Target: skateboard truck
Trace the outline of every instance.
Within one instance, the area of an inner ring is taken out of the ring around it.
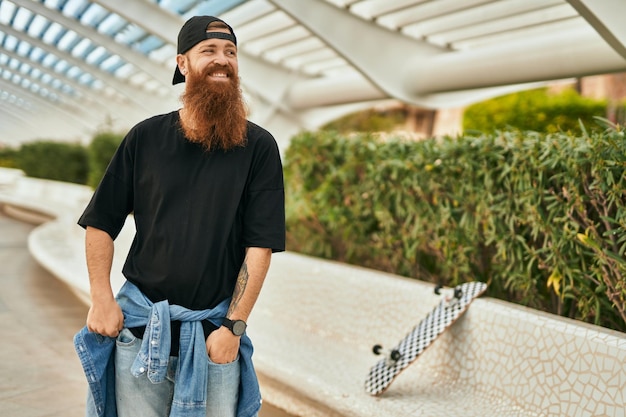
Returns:
[[[461,298],[463,296],[463,292],[461,288],[457,287],[456,288],[446,291],[447,294],[444,294],[444,300],[450,304],[457,303]],[[443,287],[443,285],[439,284],[435,287],[434,291],[436,295],[441,295]]]
[[[375,355],[379,355],[384,354],[386,357],[386,362],[387,366],[392,366],[396,364],[398,360],[403,356],[400,351],[396,349],[388,350],[383,349],[382,345],[377,344],[373,346],[372,350]]]

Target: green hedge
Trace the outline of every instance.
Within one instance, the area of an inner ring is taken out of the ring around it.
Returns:
[[[88,171],[88,165],[86,149],[82,145],[78,144],[42,140],[40,141],[23,144],[15,156],[17,167],[23,170],[27,176],[82,184],[86,183]]]
[[[0,167],[11,168],[18,168],[17,157],[18,151],[13,148],[2,148],[0,151]]]
[[[123,138],[122,134],[111,132],[103,132],[96,134],[87,147],[77,144],[54,141],[40,140],[24,144],[18,149],[8,148],[0,149],[0,167],[21,168],[27,176],[90,185],[93,189],[97,186],[105,171],[108,164],[119,144]]]
[[[112,157],[123,138],[123,134],[121,134],[110,132],[102,132],[95,136],[87,148],[89,164],[89,172],[87,184],[93,188],[97,187]]]
[[[399,139],[382,141],[364,134],[344,137],[332,132],[304,133],[294,138],[285,156],[288,238],[289,250],[361,265],[433,282],[442,281],[449,286],[474,279],[489,282],[489,295],[626,332],[626,263],[624,259],[626,244],[626,209],[625,191],[626,144],[623,130],[612,129],[576,135],[525,133],[513,130],[490,134],[414,142]]]
[[[464,112],[463,125],[464,131],[476,130],[484,132],[513,128],[551,133],[560,132],[579,132],[579,120],[588,125],[594,125],[593,118],[597,116],[605,118],[607,111],[607,102],[603,100],[598,100],[582,97],[573,89],[567,89],[558,94],[551,94],[545,89],[536,89],[510,94],[492,99],[469,106]]]

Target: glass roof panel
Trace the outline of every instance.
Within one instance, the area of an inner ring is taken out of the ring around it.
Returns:
[[[149,56],[153,59],[161,63],[167,62],[174,66],[174,60],[173,58],[176,54],[176,49],[174,45],[169,43],[166,43],[161,47],[153,50],[149,52]]]
[[[578,16],[569,5],[558,5],[552,7],[524,13],[520,13],[485,22],[450,30],[445,32],[441,32],[429,37],[435,42],[439,44],[443,38],[448,43],[453,43],[461,40],[521,29],[529,26],[537,26],[536,22],[540,21],[542,25],[552,21],[570,18]]]
[[[57,57],[50,53],[46,53],[46,54],[41,61],[42,65],[49,68],[53,68],[55,63],[59,60],[58,59]]]
[[[106,59],[106,55],[107,53],[105,48],[101,46],[97,46],[85,57],[85,61],[90,64],[95,65],[99,62],[100,62],[104,59]]]
[[[182,14],[189,10],[189,8],[195,5],[196,0],[163,0],[159,2],[159,6],[174,13],[178,14]]]
[[[573,18],[544,23],[542,25],[526,27],[508,31],[501,33],[493,33],[483,36],[475,37],[457,41],[454,45],[456,49],[470,49],[482,47],[495,44],[507,44],[510,42],[530,41],[534,39],[544,39],[554,33],[555,27],[561,35],[565,35],[568,33],[575,33],[580,34],[588,31],[588,36],[597,36],[596,32],[584,23],[584,19],[577,17]]]
[[[112,37],[128,24],[126,20],[114,13],[110,13],[101,21],[97,28],[98,31]]]
[[[43,50],[38,47],[33,47],[35,48],[31,48],[29,57],[34,61],[40,62],[45,53]]]
[[[260,17],[242,26],[238,26],[236,32],[237,38],[243,42],[270,34],[292,27],[294,22],[287,14],[281,11],[277,11]]]
[[[57,1],[55,5],[52,6],[53,9],[60,10],[66,15],[72,17],[76,18],[83,14],[84,10],[89,6],[89,2],[82,0],[69,0],[64,2],[62,1]]]
[[[221,16],[225,12],[243,3],[246,0],[207,0],[199,2],[195,7],[190,9],[185,15],[185,19],[193,15],[206,15]]]
[[[71,50],[76,43],[80,39],[75,31],[70,30],[63,34],[63,36],[58,40],[57,47],[62,50],[65,51]]]
[[[17,49],[15,51],[18,55],[25,56],[27,56],[30,51],[31,48],[30,45],[25,42],[21,42],[17,45]]]
[[[133,44],[139,40],[146,36],[146,32],[135,24],[129,24],[122,30],[115,35],[114,39],[118,42],[129,45]]]
[[[117,67],[116,74],[118,77],[125,78],[129,77],[132,73],[134,69],[133,65],[129,63],[125,63],[118,68]]]
[[[39,37],[45,28],[48,26],[49,22],[47,19],[39,15],[36,15],[31,23],[28,28],[27,33],[31,36],[35,37]]]
[[[72,55],[80,58],[85,59],[85,57],[90,51],[90,47],[94,46],[93,45],[90,40],[86,38],[82,38],[74,47],[71,52]]]
[[[11,21],[17,9],[17,7],[12,3],[8,1],[2,1],[0,4],[0,22],[4,24],[10,24]]]
[[[440,1],[428,2],[416,5],[391,13],[380,16],[377,16],[377,20],[380,24],[394,29],[401,28],[406,25],[453,13],[473,7],[491,2],[491,0],[465,0],[462,2],[455,0],[438,0]]]
[[[18,43],[18,39],[14,37],[9,35],[10,36],[6,36],[3,43],[4,43],[4,47],[9,50],[15,50],[15,47],[16,49]]]
[[[241,26],[249,22],[259,16],[265,15],[276,8],[266,0],[255,0],[253,1],[245,1],[239,6],[224,13],[224,18],[232,26],[237,28],[236,35],[240,37]]]
[[[59,23],[53,22],[48,29],[43,35],[41,39],[46,43],[52,45],[56,45],[56,40],[58,36],[62,35],[64,31],[63,27]]]
[[[80,18],[80,22],[92,27],[96,27],[102,20],[108,16],[109,11],[105,9],[101,6],[97,4],[93,3],[87,8]]]
[[[148,36],[139,42],[135,47],[145,55],[149,54],[150,52],[163,46],[165,42],[161,38],[154,36]]]
[[[385,0],[364,0],[366,1],[351,2],[355,4],[350,5],[350,11],[367,19],[372,19],[377,18],[383,15],[403,10],[403,9],[423,3],[431,0],[423,0],[419,1],[411,0],[397,0],[393,1]]]
[[[115,55],[112,56],[110,56],[101,63],[100,68],[108,72],[113,73],[125,63],[121,60],[119,56]]]
[[[33,13],[28,10],[23,8],[19,8],[16,13],[12,23],[13,28],[20,31],[25,31],[28,25],[34,16]]]

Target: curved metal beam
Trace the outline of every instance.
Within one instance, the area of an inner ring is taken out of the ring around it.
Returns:
[[[412,58],[405,73],[399,76],[404,80],[406,90],[417,96],[423,97],[445,92],[451,92],[523,83],[540,82],[613,72],[626,71],[626,61],[599,37],[595,38],[579,31],[572,31],[556,36],[532,40],[528,39],[521,45],[514,49],[509,45],[496,45],[475,50],[455,52],[426,60],[416,57]]]
[[[355,66],[365,79],[372,83],[374,87],[384,91],[392,97],[411,102],[415,100],[414,96],[407,93],[403,80],[390,74],[391,64],[396,74],[403,67],[408,55],[419,56],[423,59],[443,54],[446,50],[424,42],[417,41],[393,32],[355,16],[348,11],[337,7],[324,0],[268,0],[321,39],[341,56]],[[372,53],[375,47],[377,53]],[[373,90],[371,85],[368,90]]]
[[[616,52],[626,59],[626,26],[624,23],[624,16],[626,16],[626,3],[622,0],[567,0],[578,12]]]
[[[300,23],[312,31],[363,72],[367,77],[391,96],[411,103],[429,106],[454,92],[458,100],[465,93],[467,99],[473,96],[472,90],[481,89],[481,96],[491,87],[503,86],[547,81],[601,73],[626,71],[626,62],[600,39],[589,38],[588,33],[567,33],[560,37],[544,38],[528,42],[513,49],[510,45],[481,48],[477,50],[452,52],[414,41],[400,35],[388,32],[322,0],[268,0],[285,11]],[[296,101],[295,106],[303,105],[310,94],[316,91],[318,95],[313,95],[316,105],[322,105],[319,97],[332,91],[331,80],[324,88],[324,81],[307,81],[293,87],[289,97]],[[351,88],[347,85],[343,85],[343,91],[366,87],[362,80],[353,79]],[[393,76],[389,72],[389,61],[395,64]],[[375,55],[371,53],[372,44],[379,46]],[[626,14],[626,2],[619,6]]]

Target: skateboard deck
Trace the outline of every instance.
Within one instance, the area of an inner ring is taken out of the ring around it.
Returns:
[[[382,394],[402,371],[406,368],[429,346],[466,311],[472,301],[486,291],[487,284],[480,282],[470,282],[459,285],[453,289],[443,290],[449,292],[426,317],[393,348],[385,352],[379,344],[373,347],[374,354],[385,354],[384,358],[378,361],[370,370],[365,383],[366,392],[375,396]],[[435,292],[439,294],[440,287],[436,287]]]

